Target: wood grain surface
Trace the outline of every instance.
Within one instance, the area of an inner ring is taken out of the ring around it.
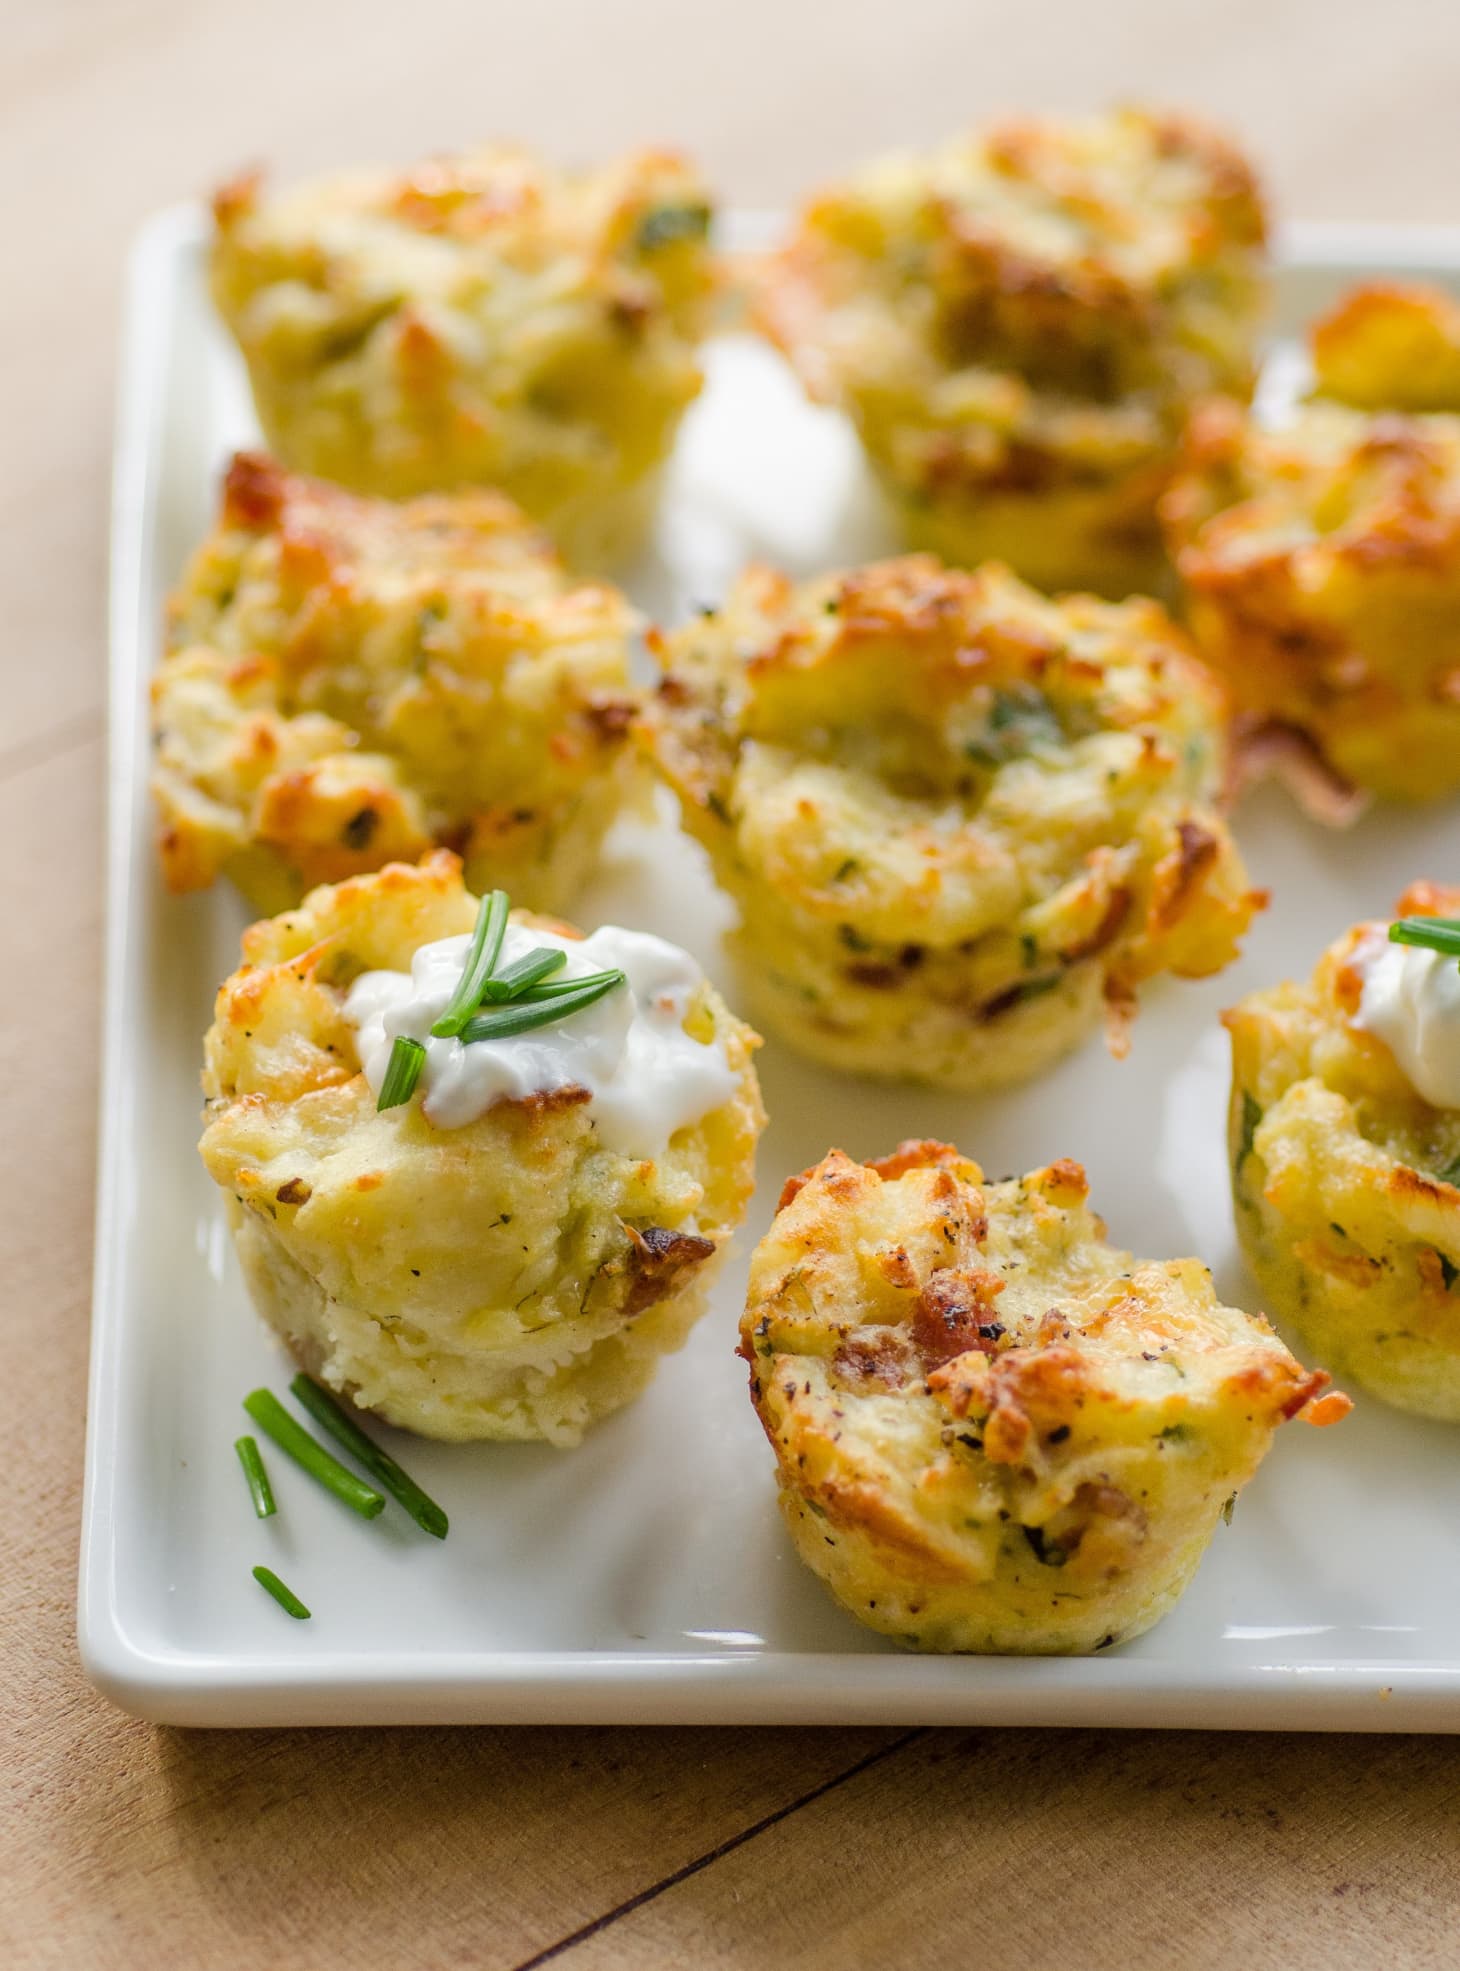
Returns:
[[[290,171],[511,133],[581,157],[649,136],[692,146],[731,200],[772,203],[878,145],[930,136],[991,110],[1157,99],[1200,107],[1235,124],[1264,163],[1279,211],[1305,217],[1460,221],[1460,9],[1428,0],[1359,7],[1329,0],[1107,0],[1105,5],[975,0],[538,0],[530,8],[473,0],[255,0],[223,7],[180,0],[0,0],[0,166],[10,263],[0,316],[1,839],[8,842],[0,923],[0,1246],[6,1355],[0,1394],[6,1481],[0,1536],[0,1963],[7,1967],[523,1967],[881,1967],[988,1961],[1029,1971],[1145,1966],[1440,1967],[1460,1962],[1460,1752],[1451,1741],[1033,1732],[408,1731],[222,1734],[160,1730],[125,1719],[87,1689],[72,1636],[89,1276],[100,912],[106,490],[119,273],[130,234],[145,214],[256,158]]]

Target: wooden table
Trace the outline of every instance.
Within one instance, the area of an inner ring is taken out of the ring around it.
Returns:
[[[735,201],[771,203],[877,145],[926,137],[998,107],[1075,107],[1125,97],[1188,103],[1232,120],[1264,161],[1280,209],[1309,216],[1455,221],[1460,168],[1460,12],[1431,0],[1390,0],[1381,10],[1309,0],[1110,0],[1102,7],[967,0],[538,1],[532,8],[472,0],[262,0],[211,8],[167,0],[4,0],[0,7],[0,179],[10,191],[0,370],[0,547],[5,707],[0,726],[0,838],[10,843],[0,935],[5,1372],[0,1387],[7,1494],[0,1526],[0,1963],[20,1967],[515,1966],[909,1966],[971,1960],[1025,1968],[1443,1966],[1457,1963],[1457,1754],[1450,1741],[1034,1732],[445,1730],[231,1734],[160,1730],[123,1718],[84,1685],[74,1652],[73,1597],[87,1328],[100,905],[106,488],[119,270],[129,234],[146,213],[259,156],[289,171],[510,133],[585,157],[646,136],[685,142]]]

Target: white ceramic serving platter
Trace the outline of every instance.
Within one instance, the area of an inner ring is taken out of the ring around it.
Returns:
[[[1136,1644],[1088,1659],[932,1658],[905,1654],[844,1616],[790,1552],[773,1503],[772,1468],[733,1348],[747,1260],[784,1179],[836,1145],[865,1156],[914,1134],[955,1139],[996,1175],[1070,1155],[1085,1162],[1114,1238],[1151,1257],[1196,1253],[1213,1263],[1224,1298],[1253,1304],[1234,1252],[1223,1141],[1227,1051],[1218,1010],[1250,987],[1308,969],[1318,949],[1355,917],[1383,911],[1414,875],[1455,875],[1456,815],[1376,815],[1346,836],[1321,833],[1273,791],[1244,805],[1237,826],[1255,877],[1276,895],[1239,964],[1217,980],[1151,992],[1124,1065],[1095,1044],[1029,1089],[983,1102],[836,1078],[768,1043],[760,1059],[771,1122],[759,1150],[760,1191],[707,1317],[642,1400],[569,1453],[539,1447],[395,1445],[452,1516],[446,1544],[422,1536],[395,1510],[366,1525],[273,1454],[278,1518],[254,1521],[232,1450],[249,1387],[286,1384],[291,1368],[249,1310],[214,1191],[197,1159],[199,1045],[216,984],[234,965],[244,909],[231,894],[167,899],[152,857],[145,699],[165,592],[209,522],[224,457],[255,432],[240,369],[205,300],[201,215],[189,208],[153,221],[136,252],[127,315],[113,521],[112,718],[104,1079],[80,1643],[88,1674],[120,1704],[153,1720],[210,1725],[378,1722],[974,1722],[1387,1729],[1460,1729],[1460,1430],[1407,1419],[1365,1400],[1338,1430],[1286,1429],[1175,1613]],[[654,553],[625,579],[645,608],[672,618],[716,596],[752,556],[808,573],[888,549],[850,434],[837,415],[810,409],[773,353],[733,337],[710,349],[708,386],[683,427]],[[700,856],[665,819],[618,834],[602,877],[575,914],[587,925],[614,919],[674,936],[728,983],[717,945],[727,915]],[[1283,241],[1277,329],[1284,336],[1352,278],[1384,270],[1460,283],[1460,234],[1302,229]],[[294,1624],[249,1578],[256,1562],[271,1563],[315,1611]],[[1279,339],[1264,388],[1290,389],[1299,364]]]

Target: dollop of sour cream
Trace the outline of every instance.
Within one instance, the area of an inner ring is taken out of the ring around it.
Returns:
[[[1436,1108],[1460,1109],[1460,960],[1426,948],[1376,941],[1356,957],[1365,978],[1354,1025],[1384,1040],[1419,1096]]]
[[[733,1097],[738,1084],[721,1041],[701,1042],[684,1031],[682,1022],[703,974],[689,954],[656,936],[608,926],[579,941],[509,923],[496,969],[501,969],[542,946],[564,951],[567,963],[552,976],[554,984],[611,968],[623,970],[627,983],[561,1021],[504,1039],[464,1042],[431,1034],[462,978],[471,940],[466,934],[429,943],[415,952],[410,973],[381,969],[360,975],[346,997],[345,1016],[356,1029],[361,1066],[378,1096],[396,1037],[415,1038],[427,1049],[420,1082],[424,1113],[438,1129],[462,1128],[498,1103],[579,1087],[588,1091],[590,1111],[604,1147],[629,1157],[659,1156],[673,1134]]]

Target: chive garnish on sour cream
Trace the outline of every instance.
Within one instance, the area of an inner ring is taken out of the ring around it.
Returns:
[[[378,1112],[405,1104],[410,1100],[425,1064],[426,1050],[422,1043],[406,1036],[397,1036],[394,1041],[386,1072],[377,1099]]]
[[[589,1006],[628,980],[619,968],[576,977],[556,977],[568,963],[568,954],[557,947],[536,946],[497,973],[511,903],[506,893],[496,889],[481,900],[477,920],[460,979],[444,1011],[429,1028],[433,1039],[457,1039],[464,1045],[510,1037],[554,1024]],[[376,1108],[380,1112],[410,1102],[428,1060],[426,1043],[403,1035],[394,1037]]]
[[[1460,919],[1421,917],[1407,917],[1391,923],[1388,933],[1389,941],[1399,944],[1429,949],[1444,955],[1460,957]]]
[[[539,998],[529,996],[477,1013],[464,1027],[460,1036],[464,1043],[505,1038],[557,1022],[593,1003],[627,981],[623,971],[614,970],[571,982],[561,991]]]
[[[494,890],[480,901],[478,918],[460,983],[443,1013],[430,1030],[436,1038],[449,1038],[457,1035],[480,1003],[484,989],[494,970],[505,935],[511,903],[505,891]]]

